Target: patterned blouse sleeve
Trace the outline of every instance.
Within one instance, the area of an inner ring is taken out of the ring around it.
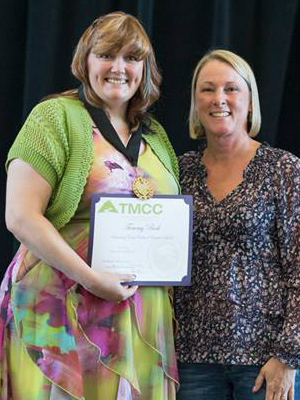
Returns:
[[[293,368],[299,367],[300,363],[300,160],[286,151],[277,164],[278,180],[276,185],[277,189],[278,206],[277,223],[278,238],[280,255],[280,260],[282,267],[282,283],[284,286],[284,293],[288,293],[286,299],[283,299],[284,311],[284,324],[281,336],[277,338],[274,349],[278,359]]]

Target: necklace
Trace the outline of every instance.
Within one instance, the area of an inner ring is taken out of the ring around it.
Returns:
[[[124,155],[134,168],[137,166],[140,146],[142,138],[142,127],[140,126],[137,131],[133,132],[130,136],[127,145],[125,146],[119,137],[117,133],[103,109],[94,107],[87,102],[82,85],[78,89],[78,97],[84,104],[92,119],[103,136],[110,143],[119,151]],[[134,180],[132,186],[133,193],[140,199],[149,199],[153,196],[154,192],[153,188],[149,180],[138,175]]]

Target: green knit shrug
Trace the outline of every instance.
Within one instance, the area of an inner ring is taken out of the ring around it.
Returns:
[[[18,158],[28,163],[50,184],[53,190],[45,215],[58,230],[67,224],[75,213],[82,195],[94,156],[94,150],[92,133],[92,120],[82,103],[78,100],[66,97],[58,97],[39,103],[31,112],[14,142],[8,154],[6,165],[13,159]],[[179,189],[178,176],[178,167],[175,153],[163,128],[157,121],[151,119],[150,129],[152,133],[142,135],[144,139],[177,182]]]

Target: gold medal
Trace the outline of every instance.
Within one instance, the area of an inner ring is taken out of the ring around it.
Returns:
[[[145,200],[149,199],[153,196],[154,192],[153,188],[150,182],[146,179],[140,176],[138,176],[133,182],[133,184],[132,188],[135,195],[139,198]]]

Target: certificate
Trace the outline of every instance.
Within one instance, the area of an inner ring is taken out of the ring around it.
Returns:
[[[90,235],[89,242],[89,252],[88,256],[91,267],[96,270],[106,270],[113,272],[136,274],[135,284],[142,286],[190,286],[191,274],[193,207],[192,196],[168,195],[154,196],[148,200],[144,200],[128,195],[113,195],[97,193],[92,195]]]

